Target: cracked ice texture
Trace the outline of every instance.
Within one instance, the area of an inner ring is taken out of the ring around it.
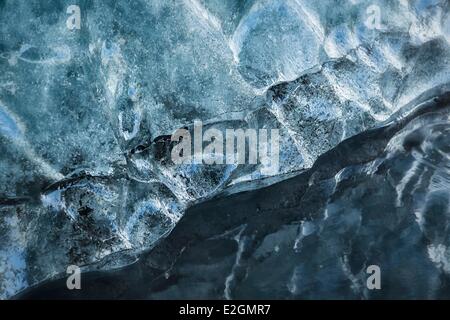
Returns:
[[[167,144],[156,138],[200,119],[209,125],[224,128],[280,128],[280,176],[311,167],[317,157],[348,137],[379,124],[422,92],[449,81],[450,56],[449,1],[331,1],[271,0],[85,1],[79,1],[82,23],[80,30],[68,30],[66,9],[72,1],[23,1],[1,0],[0,5],[0,161],[1,229],[6,231],[0,241],[0,297],[8,297],[28,286],[63,272],[68,264],[107,269],[133,262],[137,253],[151,246],[170,231],[191,203],[210,196],[238,181],[262,178],[258,166],[175,166],[167,160]],[[368,26],[368,8],[374,5],[380,8],[380,26],[374,29]],[[142,152],[131,152],[144,145]]]

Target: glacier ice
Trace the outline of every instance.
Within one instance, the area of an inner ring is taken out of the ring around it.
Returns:
[[[309,1],[305,0],[194,0],[80,1],[81,29],[69,30],[66,25],[68,0],[1,0],[0,9],[0,231],[0,298],[9,298],[32,285],[61,277],[69,264],[81,265],[85,271],[115,269],[132,263],[167,237],[194,204],[211,198],[259,188],[309,172],[320,165],[318,159],[352,137],[406,117],[418,96],[448,83],[450,79],[450,3],[445,0],[388,1],[338,0]],[[170,134],[180,127],[190,128],[197,118],[213,128],[276,128],[280,130],[280,173],[272,177],[263,176],[258,165],[175,165],[170,162]],[[279,250],[296,261],[302,261],[302,253],[288,252],[282,241],[293,242],[298,228],[303,230],[296,249],[306,245],[318,255],[329,246],[338,248],[355,229],[364,212],[379,203],[372,194],[373,204],[360,204],[361,194],[377,185],[367,170],[373,163],[344,169],[338,179],[362,180],[356,192],[345,191],[325,206],[328,219],[319,222],[303,220],[299,226],[283,225],[259,245],[254,257],[266,256],[272,243],[279,242]],[[394,206],[387,209],[398,214],[383,216],[383,224],[396,226],[398,215],[403,214],[407,192],[417,191],[418,203],[412,204],[417,221],[425,221],[430,210],[445,211],[447,174],[444,167],[424,187],[430,155],[433,160],[435,147],[447,139],[445,133],[413,133],[423,137],[424,155],[411,150],[410,159],[396,149],[402,137],[387,146],[391,159],[377,160],[392,163],[405,156],[413,169],[407,171],[399,164],[391,181],[378,181],[378,188],[391,188]],[[304,275],[314,272],[316,260],[311,259],[311,264],[286,265],[274,283],[286,272],[290,282],[282,282],[294,297],[325,297],[328,286],[301,282]],[[444,231],[434,230],[423,222],[420,229],[432,239],[425,252],[430,257],[425,263],[448,271],[448,250]],[[351,257],[344,255],[327,266],[331,269],[343,265],[343,273],[330,272],[336,281],[350,277],[356,289],[360,280],[353,270]],[[245,297],[250,292],[235,290],[242,279],[229,277],[229,297]],[[224,257],[224,274],[239,273],[234,257]],[[248,230],[239,237],[238,225],[233,225],[231,240],[234,244],[247,237]],[[328,196],[336,182],[326,181],[320,191]],[[381,220],[368,221],[367,232],[376,232]],[[244,281],[251,282],[266,270],[264,266]],[[324,244],[314,244],[311,234],[324,240]],[[437,271],[423,280],[437,281]],[[392,240],[389,245],[413,250]],[[357,147],[370,153],[371,144]],[[410,236],[419,240],[415,228]],[[327,277],[326,269],[316,275]],[[380,198],[387,196],[380,190]]]

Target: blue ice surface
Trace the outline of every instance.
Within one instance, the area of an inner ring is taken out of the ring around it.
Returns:
[[[14,139],[18,139],[21,135],[22,133],[19,127],[16,122],[10,114],[6,112],[4,107],[0,105],[0,131],[1,135]]]

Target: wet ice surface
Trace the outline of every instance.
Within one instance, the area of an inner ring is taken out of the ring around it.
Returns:
[[[195,119],[219,128],[280,128],[280,172],[273,182],[314,166],[316,159],[349,137],[380,125],[396,112],[396,120],[410,113],[414,104],[399,110],[423,93],[450,81],[450,18],[448,1],[314,1],[290,0],[218,1],[214,0],[144,1],[80,1],[81,30],[69,30],[66,25],[68,1],[4,1],[0,1],[0,148],[0,298],[7,298],[32,285],[62,274],[69,264],[84,266],[84,270],[107,270],[130,264],[171,232],[191,205],[225,191],[246,190],[262,187],[260,166],[232,166],[173,165],[168,159],[170,146],[164,138],[178,128],[191,125]],[[405,273],[391,279],[393,284],[417,276],[421,295],[437,295],[438,282],[445,285],[450,266],[447,238],[448,193],[447,114],[419,119],[394,137],[386,147],[386,156],[346,168],[331,180],[317,178],[309,191],[314,213],[302,204],[292,208],[293,221],[274,223],[272,234],[253,244],[252,230],[237,223],[223,224],[224,240],[213,240],[226,247],[193,247],[186,264],[204,255],[216,260],[226,278],[209,279],[199,297],[327,297],[344,290],[346,297],[372,297],[361,287],[364,265],[374,259],[367,246],[388,251],[381,261],[394,267],[404,263]],[[214,225],[205,222],[215,218],[218,225],[228,212],[239,215],[231,205],[196,223],[205,225],[207,235],[214,236]],[[158,294],[146,292],[146,297],[188,297],[182,282]],[[371,154],[373,145],[360,142],[344,154]],[[179,248],[156,245],[155,251],[165,252],[169,259],[157,267],[162,270]],[[190,264],[179,272],[188,278],[184,286],[198,280]],[[270,214],[283,215],[283,200],[274,198]],[[268,261],[249,273],[246,259]],[[286,267],[266,277],[271,264]],[[193,225],[177,227],[188,235],[195,230]],[[338,158],[326,156],[330,169]],[[393,288],[386,297],[404,294]],[[408,271],[407,264],[414,264],[418,270]],[[426,247],[413,246],[426,241]],[[344,188],[346,181],[355,188]],[[278,286],[286,291],[269,290]]]
[[[290,179],[260,189],[245,191],[228,189],[227,193],[188,208],[185,214],[167,237],[161,239],[153,249],[141,256],[138,262],[121,270],[83,274],[83,290],[68,291],[65,287],[66,278],[44,284],[21,294],[17,298],[68,298],[233,299],[255,298],[302,299],[351,299],[392,298],[425,299],[450,297],[448,211],[450,178],[449,145],[450,85],[428,92],[403,110],[402,117],[384,126],[364,132],[344,141],[318,159],[312,168]],[[366,285],[367,267],[378,265],[381,271],[381,290],[370,290]]]

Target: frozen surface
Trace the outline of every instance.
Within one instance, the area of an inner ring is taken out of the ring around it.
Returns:
[[[20,295],[19,298],[139,298],[162,299],[338,299],[446,299],[450,298],[449,209],[449,191],[450,184],[449,145],[450,85],[426,93],[407,106],[386,125],[364,132],[342,142],[318,159],[312,168],[294,177],[263,188],[245,191],[235,186],[214,198],[188,208],[172,232],[147,253],[143,254],[138,262],[122,270],[83,274],[84,288],[75,292],[65,289],[65,279],[45,283]],[[371,290],[367,285],[368,267],[379,266],[381,274],[379,290]]]
[[[190,206],[232,188],[247,190],[263,186],[257,179],[275,182],[312,168],[319,157],[346,139],[386,122],[403,107],[423,93],[450,82],[450,4],[447,0],[386,1],[232,0],[192,0],[78,1],[81,14],[81,29],[67,29],[69,0],[0,0],[0,298],[8,298],[31,285],[59,276],[72,264],[83,266],[86,271],[97,269],[107,270],[130,264],[170,233]],[[196,118],[215,128],[278,128],[280,132],[280,172],[274,177],[264,177],[258,165],[174,165],[170,160],[170,144],[166,139],[175,129],[191,126]],[[386,192],[391,180],[375,182],[373,177],[355,174],[361,181],[360,190],[370,190],[373,186],[397,198],[392,206],[383,211],[397,216],[415,179],[423,182],[427,175],[421,159],[429,152],[442,154],[435,145],[449,140],[445,133],[435,136],[430,133],[423,154],[411,153],[411,169],[394,177],[395,192]],[[448,212],[447,157],[442,157],[442,167],[424,188],[421,200],[413,205],[419,221],[435,198],[444,217]],[[337,221],[336,228],[343,230],[360,218],[361,212],[370,209],[371,203],[351,204],[356,194],[350,193],[329,205],[328,215]],[[445,231],[440,231],[441,238],[434,237],[427,248],[432,263],[445,271],[450,269]],[[290,289],[295,297],[304,295],[295,280],[309,269],[295,268]],[[304,225],[317,230],[326,230],[329,221]],[[340,233],[320,234],[331,241],[341,241]],[[236,280],[230,277],[227,297],[235,297],[232,288]],[[276,234],[264,241],[269,245],[285,236]],[[327,296],[325,292],[312,289],[311,297]],[[389,152],[397,158],[396,143],[391,142]],[[397,223],[386,216],[382,224]],[[290,226],[279,233],[291,235]],[[264,255],[266,248],[264,244],[258,254]],[[377,226],[368,225],[371,233]]]

